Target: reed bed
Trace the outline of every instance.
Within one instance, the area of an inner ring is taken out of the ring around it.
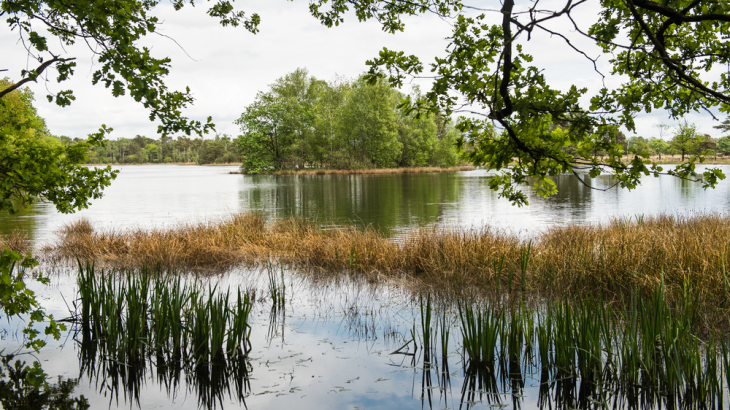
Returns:
[[[704,339],[697,337],[694,319],[698,312],[698,292],[686,287],[681,306],[671,307],[665,297],[664,282],[660,283],[648,297],[634,293],[623,306],[610,305],[600,295],[586,294],[575,297],[543,300],[539,303],[530,303],[520,295],[513,298],[457,302],[457,325],[461,334],[458,356],[465,376],[461,404],[482,401],[498,405],[511,390],[514,401],[523,398],[526,378],[540,379],[539,402],[558,404],[557,408],[593,408],[592,403],[601,408],[725,408],[730,367],[730,338],[716,334]],[[452,326],[431,319],[443,317],[451,306],[431,304],[431,295],[420,294],[418,300],[419,313],[414,319],[414,329],[406,344],[391,354],[416,355],[419,335],[423,365],[413,362],[414,367],[423,369],[422,400],[432,388],[430,371],[434,368],[438,379],[437,340],[444,346]],[[448,381],[443,370],[448,368],[448,355],[442,355],[440,389],[446,388]],[[420,333],[415,327],[420,318]]]
[[[719,214],[699,214],[688,216],[665,215],[614,220],[608,223],[589,225],[573,225],[551,228],[528,240],[489,226],[472,229],[441,227],[417,229],[396,242],[372,227],[360,228],[352,226],[329,231],[305,220],[287,219],[267,224],[262,214],[234,214],[219,223],[187,224],[171,229],[164,229],[97,232],[83,222],[68,226],[60,232],[58,244],[46,249],[53,257],[96,261],[106,266],[129,267],[160,264],[167,269],[221,270],[238,263],[263,263],[272,259],[327,275],[362,273],[372,277],[407,277],[416,287],[446,294],[528,292],[545,296],[579,296],[588,292],[601,293],[608,302],[626,301],[634,291],[646,297],[663,281],[669,304],[678,304],[687,283],[698,292],[700,307],[697,320],[709,328],[728,327],[727,312],[730,307],[730,284],[725,266],[730,259],[730,217]]]

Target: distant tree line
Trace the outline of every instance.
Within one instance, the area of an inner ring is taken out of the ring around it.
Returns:
[[[369,84],[361,78],[353,81],[338,79],[327,83],[309,75],[305,69],[299,69],[275,81],[266,92],[258,92],[254,102],[247,107],[236,122],[242,129],[237,144],[244,172],[255,173],[264,170],[303,167],[346,169],[434,166],[448,167],[460,164],[460,159],[455,146],[459,133],[445,116],[437,114],[422,115],[418,118],[399,109],[400,103],[406,96],[384,82]],[[413,97],[419,98],[417,88]]]
[[[96,164],[125,164],[148,163],[187,163],[210,164],[236,163],[240,162],[234,139],[226,135],[218,135],[213,139],[179,137],[175,139],[168,137],[162,137],[158,140],[138,135],[133,138],[123,138],[115,140],[108,140],[104,147],[94,147],[89,150],[87,163]],[[61,137],[62,140],[71,141],[66,137]]]
[[[661,159],[662,155],[680,156],[683,162],[685,157],[703,153],[710,156],[726,155],[730,154],[730,136],[724,136],[717,139],[713,138],[708,134],[700,134],[695,124],[690,124],[686,121],[681,123],[674,129],[667,125],[659,125],[660,138],[655,137],[650,139],[639,136],[629,138],[625,143],[627,154],[640,154],[656,156]],[[669,140],[664,139],[671,136]]]

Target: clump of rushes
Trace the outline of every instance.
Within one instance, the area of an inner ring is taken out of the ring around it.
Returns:
[[[462,338],[464,351],[468,356],[471,363],[481,366],[493,367],[495,363],[495,359],[498,347],[498,341],[504,318],[504,310],[496,311],[492,309],[476,309],[468,303],[463,306],[459,303],[458,307],[461,324]]]
[[[138,272],[112,273],[96,272],[92,264],[80,267],[77,281],[79,292],[74,319],[80,327],[85,340],[95,342],[107,356],[121,363],[131,363],[141,361],[150,353],[178,359],[189,359],[200,365],[218,362],[226,358],[245,357],[250,350],[250,326],[248,322],[252,304],[247,294],[235,292],[236,302],[230,304],[230,290],[221,293],[214,287],[209,286],[207,292],[198,290],[204,287],[199,283],[183,283],[179,276],[163,274],[159,268],[155,273],[146,268]]]
[[[262,214],[235,214],[219,223],[185,224],[172,229],[162,229],[100,232],[82,222],[61,231],[58,244],[46,250],[52,257],[88,260],[116,268],[161,264],[164,269],[220,270],[237,263],[264,263],[271,258],[278,258],[282,263],[306,268],[317,273],[335,275],[358,273],[382,278],[406,276],[414,287],[437,294],[463,295],[476,292],[485,294],[504,291],[555,297],[573,297],[590,292],[612,303],[627,301],[634,291],[648,297],[663,278],[666,302],[676,308],[682,299],[684,282],[688,279],[699,292],[696,321],[704,326],[705,336],[712,330],[729,330],[726,313],[730,307],[730,285],[725,274],[725,261],[729,260],[730,215],[696,214],[689,216],[657,216],[615,220],[603,224],[555,226],[527,240],[488,226],[476,229],[447,227],[419,228],[394,240],[372,227],[360,228],[353,226],[335,230],[323,229],[307,220],[287,219],[267,224]]]
[[[682,300],[678,307],[670,307],[665,297],[664,283],[662,280],[647,298],[636,291],[624,306],[612,307],[602,297],[589,294],[568,300],[564,299],[552,300],[532,306],[510,300],[499,301],[482,306],[459,304],[466,373],[478,368],[499,374],[503,363],[529,365],[532,347],[528,333],[534,333],[537,342],[539,362],[533,364],[542,375],[541,380],[580,380],[588,386],[612,386],[630,396],[636,396],[640,389],[642,395],[662,397],[681,406],[700,403],[720,403],[723,397],[723,389],[730,377],[730,343],[713,335],[704,341],[696,334],[697,292],[689,282],[685,283]]]

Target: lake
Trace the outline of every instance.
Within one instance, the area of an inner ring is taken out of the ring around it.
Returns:
[[[615,406],[620,409],[635,403],[621,391],[602,392],[575,379],[551,378],[549,388],[541,389],[542,377],[538,366],[526,358],[515,367],[501,368],[490,377],[472,374],[466,367],[457,312],[451,307],[446,310],[449,332],[447,354],[430,358],[405,343],[422,330],[420,305],[413,294],[394,285],[369,283],[357,277],[325,282],[314,280],[284,267],[273,266],[275,273],[283,268],[286,302],[284,311],[273,312],[271,302],[265,298],[269,284],[266,268],[238,267],[203,280],[219,289],[241,289],[259,295],[251,314],[251,352],[244,371],[227,369],[205,373],[175,370],[152,356],[145,361],[127,366],[88,348],[81,334],[70,330],[58,341],[51,340],[37,357],[53,382],[72,379],[70,397],[84,397],[92,408],[157,408],[161,409],[238,408],[258,409],[279,408],[413,409],[434,408],[562,408]],[[121,174],[90,208],[72,215],[60,215],[48,204],[37,204],[14,217],[4,215],[0,220],[0,230],[6,233],[18,228],[27,230],[37,245],[53,241],[55,231],[66,223],[84,217],[98,228],[171,227],[181,223],[215,221],[232,213],[258,211],[273,219],[293,216],[307,218],[333,228],[347,224],[372,225],[395,235],[418,226],[438,224],[467,227],[488,223],[524,235],[566,223],[591,223],[621,218],[662,213],[726,212],[730,207],[730,184],[723,182],[717,189],[704,191],[699,184],[668,177],[646,178],[636,191],[613,189],[604,192],[589,189],[570,176],[557,177],[559,195],[545,199],[530,195],[531,206],[518,208],[488,189],[489,172],[479,170],[453,173],[333,176],[253,176],[228,174],[237,167],[161,166],[120,166]],[[45,308],[57,318],[65,318],[78,295],[74,268],[46,265],[41,267],[53,274],[51,286],[32,284]],[[15,320],[4,325],[0,345],[8,352],[17,349],[21,322]],[[609,178],[597,178],[589,182],[596,187],[609,186]],[[663,397],[649,403],[668,405]],[[20,359],[32,362],[34,356],[23,354]],[[720,166],[728,175],[730,167]]]
[[[8,233],[15,229],[24,229],[38,244],[52,241],[56,229],[71,221],[86,217],[96,228],[169,227],[181,223],[215,221],[237,212],[259,211],[271,218],[302,217],[330,226],[348,224],[371,225],[396,234],[416,226],[436,224],[467,227],[489,224],[524,234],[567,223],[594,223],[616,217],[629,217],[662,213],[725,212],[730,208],[730,183],[722,181],[716,189],[703,190],[701,184],[666,176],[658,178],[645,177],[638,189],[631,191],[615,188],[600,192],[586,187],[571,175],[556,177],[559,195],[543,198],[528,193],[530,205],[522,208],[512,205],[487,186],[492,173],[480,170],[451,173],[340,176],[334,175],[290,176],[229,174],[238,167],[222,166],[134,165],[114,167],[122,172],[105,191],[103,199],[95,200],[89,208],[70,215],[59,214],[50,204],[36,204],[16,216],[0,215],[0,233]],[[610,186],[609,176],[586,181],[597,188]],[[730,166],[720,165],[724,172],[730,176]]]

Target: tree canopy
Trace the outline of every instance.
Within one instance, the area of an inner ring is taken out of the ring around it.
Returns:
[[[43,119],[39,117],[33,105],[33,94],[26,88],[20,88],[6,94],[0,100],[0,210],[16,211],[15,202],[28,204],[41,197],[53,203],[60,212],[68,213],[88,206],[90,199],[100,198],[103,190],[117,175],[109,168],[94,169],[81,166],[87,158],[87,153],[90,147],[103,145],[103,136],[111,130],[103,126],[98,132],[91,135],[87,141],[70,142],[66,145],[50,134]],[[7,89],[11,81],[5,79],[0,81],[0,90]]]
[[[237,140],[243,170],[252,174],[267,169],[292,168],[298,166],[310,166],[342,169],[426,166],[455,166],[458,161],[455,144],[458,133],[442,115],[423,115],[418,119],[398,108],[399,102],[406,97],[383,81],[369,84],[363,79],[348,81],[341,79],[328,83],[311,76],[303,69],[299,69],[277,80],[267,92],[260,92],[254,102],[247,107],[237,121],[242,133]]]
[[[712,187],[725,175],[718,169],[708,168],[701,177],[694,174],[696,164],[703,161],[702,153],[692,153],[681,166],[665,170],[647,160],[643,151],[634,153],[629,162],[622,159],[621,130],[635,131],[635,117],[641,113],[663,108],[675,120],[692,111],[730,113],[730,44],[730,6],[723,0],[601,0],[599,4],[582,0],[546,4],[503,0],[500,8],[481,8],[456,0],[312,0],[309,12],[327,26],[340,25],[349,11],[360,20],[376,19],[388,33],[405,29],[403,17],[431,12],[450,20],[453,29],[448,47],[431,65],[429,74],[417,56],[386,49],[370,62],[370,80],[375,84],[383,75],[398,88],[410,77],[429,76],[434,84],[420,99],[411,99],[404,105],[414,113],[464,114],[457,126],[463,133],[462,146],[469,146],[468,157],[475,164],[502,171],[491,186],[516,204],[527,203],[527,197],[517,186],[531,179],[538,193],[550,195],[557,189],[550,177],[559,173],[574,173],[578,179],[608,173],[614,175],[619,186],[635,189],[643,175],[669,174],[682,178],[701,180],[705,187]],[[159,130],[164,136],[173,132],[202,133],[212,129],[213,124],[187,120],[180,112],[194,100],[189,91],[169,91],[163,80],[170,70],[170,59],[156,57],[138,41],[157,30],[161,23],[153,12],[160,3],[136,0],[59,2],[55,1],[1,0],[0,12],[39,65],[21,72],[20,80],[0,93],[0,98],[54,66],[61,82],[73,74],[74,56],[66,55],[62,46],[85,40],[95,52],[99,63],[91,81],[111,89],[115,96],[127,93],[150,110],[150,118],[159,121]],[[565,45],[598,69],[597,59],[575,41],[576,36],[597,46],[610,60],[610,72],[614,86],[605,85],[592,95],[577,85],[565,88],[550,83],[542,64],[524,51],[523,44],[541,35]],[[229,0],[218,0],[207,12],[224,25],[239,26],[256,33],[260,16],[235,10]],[[75,98],[69,89],[48,97],[63,106]],[[575,17],[583,9],[593,7],[593,22]],[[176,10],[187,5],[184,0],[173,1]]]
[[[586,27],[574,17],[582,8],[596,6],[593,2],[567,0],[553,9],[536,2],[517,3],[513,0],[503,0],[501,9],[479,9],[460,2],[407,3],[413,7],[447,16],[453,14],[453,30],[448,47],[431,65],[428,77],[433,77],[433,85],[422,100],[410,100],[405,105],[417,112],[440,110],[448,114],[463,113],[457,126],[465,133],[462,143],[474,146],[468,158],[476,164],[503,171],[493,182],[492,187],[518,205],[527,203],[527,196],[516,187],[533,177],[536,192],[544,195],[555,194],[556,186],[549,176],[567,172],[582,180],[581,169],[591,177],[606,173],[614,175],[619,186],[631,189],[638,185],[642,176],[668,174],[683,178],[701,180],[705,187],[712,187],[726,176],[718,169],[706,169],[701,178],[694,173],[696,163],[703,161],[702,153],[693,152],[686,162],[666,171],[638,151],[629,162],[621,161],[623,150],[616,139],[621,127],[634,132],[637,114],[663,108],[671,118],[678,119],[691,111],[730,112],[730,44],[727,39],[730,31],[730,7],[726,1],[700,0],[672,0],[659,3],[651,0],[602,0],[595,20]],[[574,35],[589,40],[609,56],[611,71],[621,83],[614,87],[603,86],[595,95],[587,96],[588,90],[575,85],[561,90],[549,83],[539,62],[523,51],[523,43],[537,36],[547,36],[564,43],[577,54],[589,60],[598,72],[597,60],[575,44]],[[424,76],[424,65],[417,56],[384,48],[369,64],[371,82],[386,76],[393,85],[401,87],[408,78]],[[397,16],[412,9],[400,2],[364,2],[368,6],[355,5],[360,20],[375,17],[383,21],[384,30],[392,31],[404,28]],[[344,0],[334,0],[326,13],[318,11],[328,1],[320,0],[312,6],[317,17],[326,25],[338,24],[351,3]],[[577,146],[577,150],[566,150],[565,146]]]

